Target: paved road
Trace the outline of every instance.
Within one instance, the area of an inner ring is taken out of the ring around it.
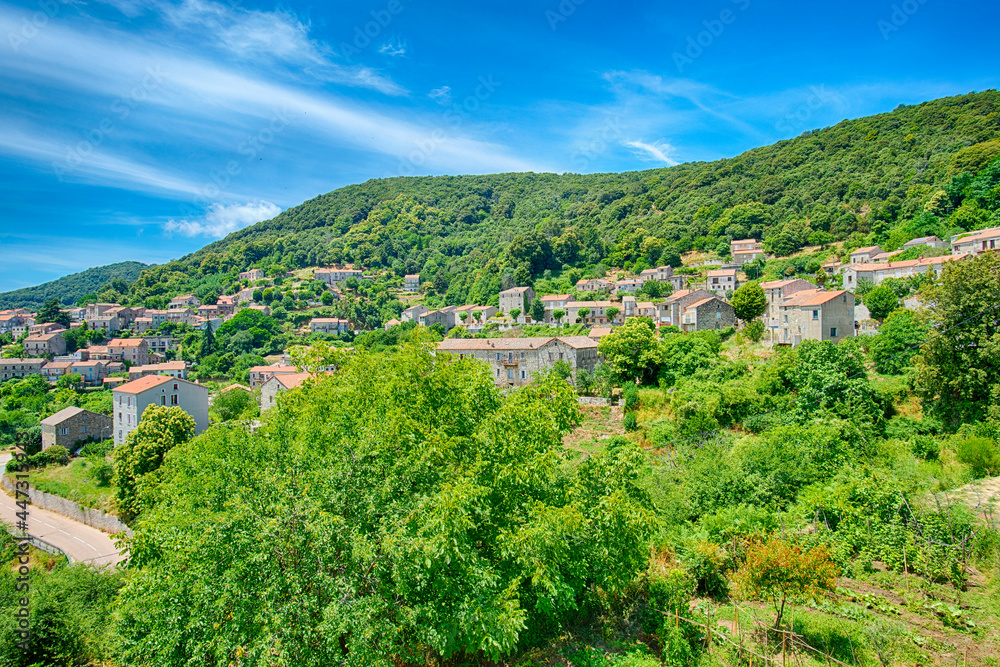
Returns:
[[[117,564],[125,558],[119,553],[109,535],[99,530],[60,515],[29,505],[29,534],[42,539],[61,549],[75,562],[85,562],[97,565]],[[14,498],[4,493],[0,493],[0,519],[11,525],[16,525],[16,513],[21,510],[16,506]],[[0,472],[12,456],[3,453],[0,457]]]

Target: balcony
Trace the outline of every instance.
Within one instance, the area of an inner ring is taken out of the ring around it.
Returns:
[[[518,366],[520,359],[502,359],[501,362],[503,366],[508,367]]]

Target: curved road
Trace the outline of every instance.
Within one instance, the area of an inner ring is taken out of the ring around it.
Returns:
[[[117,564],[125,559],[115,546],[109,535],[101,531],[61,515],[50,512],[29,504],[29,535],[42,539],[64,551],[73,562],[86,562],[97,566]],[[16,512],[22,511],[16,506],[14,497],[0,492],[0,519],[12,526],[17,524]],[[3,453],[0,457],[0,472],[4,469],[11,455]]]

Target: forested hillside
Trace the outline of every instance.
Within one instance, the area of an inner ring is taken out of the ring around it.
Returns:
[[[574,267],[585,275],[609,266],[629,269],[660,263],[679,264],[679,255],[691,250],[714,250],[731,238],[758,237],[778,256],[789,255],[803,245],[845,240],[855,246],[878,242],[888,251],[915,237],[933,233],[942,236],[987,225],[994,213],[959,194],[973,175],[1000,153],[1000,94],[993,90],[896,108],[892,113],[852,120],[718,162],[684,164],[670,168],[619,174],[510,174],[379,179],[333,191],[220,240],[178,261],[147,270],[131,292],[133,302],[190,289],[227,287],[237,272],[251,266],[293,268],[348,262],[367,269],[390,269],[398,275],[417,272],[451,303],[486,302],[503,286]]]
[[[150,266],[139,262],[129,261],[93,268],[33,287],[16,290],[0,294],[0,309],[18,307],[35,310],[52,297],[56,297],[65,305],[73,304],[86,295],[96,293],[116,279],[129,284],[134,282],[143,270]]]

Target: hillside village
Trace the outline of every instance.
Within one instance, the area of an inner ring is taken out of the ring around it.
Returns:
[[[316,310],[350,297],[364,285],[378,282],[394,284],[401,313],[383,324],[385,332],[408,323],[432,330],[445,339],[437,344],[437,350],[489,363],[497,387],[514,387],[528,384],[563,361],[573,376],[595,373],[603,361],[598,342],[633,318],[645,318],[659,332],[729,331],[748,323],[737,320],[731,300],[736,292],[751,282],[762,288],[767,304],[761,316],[764,343],[770,346],[795,346],[807,340],[836,342],[878,328],[861,297],[887,281],[899,284],[936,277],[950,263],[996,249],[1000,228],[987,228],[942,241],[935,236],[912,239],[892,253],[872,245],[829,254],[818,275],[749,280],[764,273],[770,258],[756,239],[732,240],[728,258],[705,258],[683,267],[659,266],[632,275],[611,269],[602,277],[578,278],[571,292],[559,294],[538,293],[530,286],[515,286],[497,293],[495,303],[431,306],[424,304],[420,275],[370,274],[348,267],[322,267],[269,279],[259,267],[239,272],[239,289],[205,303],[190,292],[172,297],[164,310],[96,302],[58,311],[69,326],[47,320],[46,314],[17,309],[0,311],[0,334],[16,341],[5,347],[0,366],[0,381],[37,375],[53,386],[64,383],[111,392],[114,409],[111,421],[88,411],[47,418],[42,443],[75,446],[89,439],[110,436],[117,445],[137,426],[147,405],[180,406],[195,418],[198,433],[209,425],[209,393],[203,381],[213,380],[214,392],[237,390],[253,394],[258,411],[274,406],[277,393],[299,386],[311,375],[292,363],[288,352],[295,345],[322,340],[344,347],[364,331],[347,317],[299,316],[285,324],[289,346],[275,351],[278,361],[245,367],[241,373],[205,373],[199,363],[204,346],[217,332],[246,320],[236,331],[252,331],[261,318],[270,318],[281,284],[285,289],[280,301],[292,313],[323,315]],[[907,289],[900,296],[906,308],[920,308],[920,300]],[[85,420],[101,422],[99,430],[77,427]],[[916,259],[893,260],[906,251],[920,253]],[[228,377],[238,382],[219,384]]]

